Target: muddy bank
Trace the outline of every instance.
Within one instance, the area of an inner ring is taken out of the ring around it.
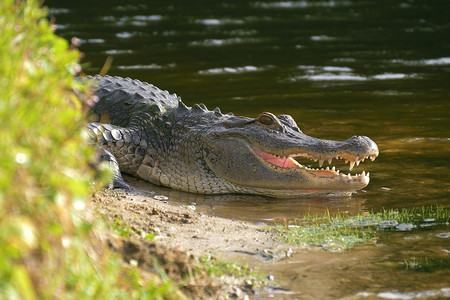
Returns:
[[[154,257],[156,257],[161,267],[171,280],[183,283],[182,291],[190,296],[205,298],[219,298],[227,295],[233,297],[244,298],[255,293],[254,287],[245,280],[224,276],[220,278],[212,278],[206,274],[199,274],[196,268],[200,257],[207,255],[230,261],[256,266],[264,261],[276,260],[287,256],[292,253],[291,247],[280,242],[265,224],[257,225],[242,221],[232,220],[203,214],[195,211],[195,206],[189,205],[177,206],[167,203],[167,197],[160,195],[146,195],[138,191],[106,190],[92,196],[90,208],[107,217],[111,223],[118,222],[126,224],[133,230],[132,238],[122,238],[113,234],[107,236],[106,241],[109,247],[123,256],[125,262],[135,261],[143,271],[155,272]],[[138,237],[144,233],[156,235],[151,242]],[[182,281],[188,277],[189,281]]]

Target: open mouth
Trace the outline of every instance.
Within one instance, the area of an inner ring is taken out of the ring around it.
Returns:
[[[291,154],[287,156],[280,156],[264,152],[265,151],[254,149],[255,154],[263,160],[272,165],[285,169],[295,168],[304,170],[316,176],[327,178],[332,178],[338,176],[345,177],[349,179],[357,179],[359,178],[369,180],[369,172],[362,171],[362,173],[354,175],[341,173],[334,165],[330,169],[333,159],[341,159],[345,161],[345,164],[349,163],[349,169],[351,172],[355,165],[357,166],[366,159],[376,160],[377,154],[371,154],[360,156],[356,156],[345,153],[338,154],[325,158],[317,158],[307,153],[301,153]],[[295,158],[301,158],[299,157],[308,159],[315,162],[319,161],[319,168],[310,168],[299,163]],[[321,168],[326,160],[328,162],[329,166],[325,168]]]

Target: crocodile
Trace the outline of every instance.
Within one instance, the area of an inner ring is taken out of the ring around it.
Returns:
[[[263,195],[271,197],[291,197],[316,194],[348,195],[367,186],[369,182],[369,173],[364,172],[354,175],[343,173],[331,166],[333,159],[344,159],[351,169],[369,157],[372,161],[380,154],[376,143],[366,136],[354,136],[344,141],[337,141],[314,138],[303,133],[290,115],[283,114],[277,116],[269,112],[263,112],[255,118],[222,113],[218,107],[209,111],[204,104],[196,104],[189,108],[177,95],[160,89],[151,84],[128,78],[95,75],[84,79],[93,84],[92,89],[97,99],[91,108],[88,127],[95,143],[117,164],[115,181],[120,182],[120,172],[139,178],[154,184],[188,192],[204,194],[219,194],[234,193]],[[313,168],[300,163],[300,158],[318,162],[319,168]],[[321,167],[326,160],[330,166],[326,168]],[[119,188],[125,185],[118,183]]]

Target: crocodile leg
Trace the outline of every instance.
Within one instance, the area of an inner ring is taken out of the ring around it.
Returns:
[[[108,184],[107,188],[113,189],[118,188],[120,189],[131,190],[131,187],[123,180],[119,167],[119,165],[116,159],[112,153],[107,150],[103,149],[104,148],[97,147],[97,154],[99,158],[99,161],[105,161],[109,162],[112,167],[114,172],[112,180],[113,181]]]
[[[120,187],[126,185],[121,176],[121,172],[146,180],[157,185],[165,185],[167,176],[163,175],[156,161],[156,151],[148,144],[147,139],[143,137],[135,130],[107,124],[93,122],[87,124],[90,134],[94,141],[103,151],[105,160],[111,162],[115,172],[113,186]]]

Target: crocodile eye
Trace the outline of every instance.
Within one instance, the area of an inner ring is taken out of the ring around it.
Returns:
[[[275,121],[271,116],[267,115],[261,115],[259,118],[259,120],[262,124],[267,125],[271,125],[275,123]]]
[[[282,131],[283,129],[283,127],[277,117],[271,113],[265,112],[261,113],[256,119],[261,124],[273,129]]]

